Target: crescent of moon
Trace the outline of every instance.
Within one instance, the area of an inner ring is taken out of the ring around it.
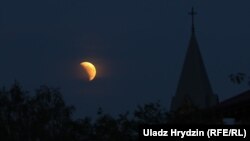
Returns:
[[[96,74],[96,69],[94,65],[92,63],[88,62],[83,62],[79,65],[81,65],[87,73],[88,75],[89,81],[91,81],[95,78]]]

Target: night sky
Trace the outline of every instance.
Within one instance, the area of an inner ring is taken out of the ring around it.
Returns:
[[[92,116],[96,115],[98,107],[102,107],[105,112],[114,115],[135,109],[138,104],[142,105],[149,102],[155,102],[159,100],[168,110],[172,97],[175,93],[191,33],[191,18],[188,13],[193,5],[198,14],[195,18],[195,24],[197,39],[214,93],[218,94],[220,101],[228,98],[248,89],[248,86],[244,84],[239,86],[230,82],[228,75],[232,73],[243,72],[250,74],[250,11],[249,7],[250,1],[246,0],[235,1],[231,0],[224,1],[212,0],[208,1],[188,0],[36,0],[6,0],[0,2],[0,86],[10,86],[16,79],[25,90],[33,91],[43,84],[53,87],[59,87],[67,104],[76,106],[75,117]],[[97,76],[95,80],[90,82],[85,79],[83,70],[79,64],[83,61],[89,61],[97,66]]]

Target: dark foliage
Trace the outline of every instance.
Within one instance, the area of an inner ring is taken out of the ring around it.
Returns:
[[[159,103],[152,103],[140,106],[134,112],[132,116],[127,112],[115,118],[102,112],[101,107],[98,111],[97,119],[94,121],[87,117],[81,119],[75,120],[72,119],[72,115],[74,110],[74,106],[67,106],[64,101],[60,92],[58,89],[50,88],[46,86],[42,86],[34,92],[36,94],[31,94],[23,90],[19,84],[16,81],[13,86],[8,89],[4,88],[0,89],[0,136],[1,140],[18,141],[53,141],[57,140],[64,141],[83,141],[87,140],[104,141],[132,141],[137,139],[137,128],[139,124],[148,123],[156,124],[159,123],[166,123],[168,115],[166,111],[161,107]]]
[[[72,115],[75,107],[66,105],[59,90],[45,86],[42,86],[36,90],[34,95],[23,90],[16,81],[13,86],[8,89],[4,88],[0,89],[0,139],[6,141],[54,141],[56,140],[65,141],[132,141],[137,140],[138,134],[138,127],[142,124],[176,124],[183,123],[200,124],[221,123],[216,116],[212,119],[210,115],[213,112],[201,111],[196,109],[190,110],[183,109],[182,112],[170,113],[161,106],[159,102],[146,104],[142,106],[138,106],[132,114],[128,112],[121,114],[117,117],[112,117],[111,115],[103,113],[102,109],[100,108],[97,113],[97,118],[93,121],[90,117],[85,117],[81,119],[73,120]],[[188,113],[184,111],[193,111]]]
[[[0,97],[1,101],[0,106],[0,129],[1,139],[17,141],[20,140],[30,140],[34,141],[39,140],[45,140],[47,141],[59,139],[62,140],[68,138],[69,128],[68,128],[72,120],[71,115],[73,111],[73,106],[66,106],[59,91],[55,89],[49,88],[45,86],[41,87],[36,91],[36,95],[32,97],[28,96],[26,91],[23,91],[21,87],[16,83],[7,91],[4,87],[0,92]]]

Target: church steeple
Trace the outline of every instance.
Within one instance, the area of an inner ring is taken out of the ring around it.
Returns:
[[[184,63],[180,78],[178,84],[176,93],[172,100],[171,107],[171,111],[175,111],[182,107],[187,99],[186,100],[187,96],[190,99],[188,99],[196,109],[205,108],[209,107],[217,103],[218,99],[216,95],[214,95],[209,81],[203,61],[195,34],[194,20],[194,16],[196,13],[193,8],[189,14],[191,15],[192,19],[191,36]]]

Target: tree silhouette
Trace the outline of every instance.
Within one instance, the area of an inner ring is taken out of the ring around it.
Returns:
[[[36,96],[31,99],[29,105],[33,107],[31,113],[33,117],[33,124],[32,122],[33,129],[37,129],[38,130],[33,130],[33,135],[42,139],[43,140],[53,140],[58,139],[63,140],[67,138],[65,136],[68,131],[67,130],[67,125],[70,123],[71,119],[72,111],[75,109],[71,106],[66,106],[59,91],[57,89],[49,88],[46,86],[41,86],[36,92]]]
[[[167,111],[161,106],[159,102],[142,105],[138,106],[132,114],[126,112],[116,117],[104,113],[101,108],[98,111],[96,120],[86,117],[77,120],[73,120],[72,115],[75,107],[66,105],[59,90],[60,89],[51,88],[47,86],[42,86],[36,90],[34,94],[24,90],[16,81],[9,89],[3,88],[0,91],[0,136],[1,140],[18,141],[24,140],[29,141],[53,141],[57,140],[64,141],[83,141],[87,140],[102,141],[133,141],[138,139],[138,128],[140,124],[157,124],[168,123],[170,117]]]
[[[246,74],[244,73],[238,72],[240,73],[231,74],[229,75],[230,81],[234,83],[235,84],[241,84],[244,80],[245,82],[246,76]]]
[[[71,115],[73,110],[73,106],[66,106],[58,90],[50,88],[44,86],[40,88],[36,91],[36,95],[33,97],[28,96],[26,91],[23,90],[16,81],[9,91],[4,88],[0,91],[0,106],[1,104],[0,121],[1,139],[17,141],[22,140],[34,141],[37,140],[46,140],[48,141],[58,139],[62,140],[66,139],[67,134],[65,133],[69,132],[67,127],[71,120]]]
[[[134,112],[135,120],[140,124],[166,124],[168,121],[170,116],[166,110],[161,106],[159,101],[155,103],[149,103],[142,106],[139,105],[135,111]]]
[[[11,87],[9,91],[8,91],[4,88],[2,89],[0,93],[1,105],[1,115],[0,119],[2,135],[8,140],[21,140],[19,139],[26,135],[28,134],[23,134],[25,130],[27,130],[28,121],[26,117],[29,115],[28,112],[28,105],[27,105],[29,97],[25,95],[28,92],[23,91],[17,82],[16,81],[12,87]]]

